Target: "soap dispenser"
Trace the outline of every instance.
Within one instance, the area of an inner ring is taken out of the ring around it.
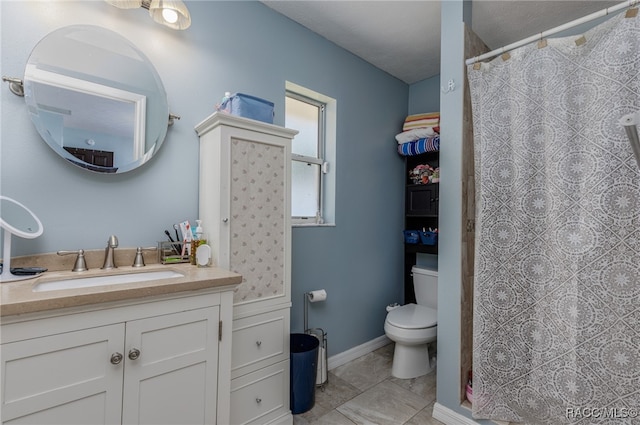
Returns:
[[[191,242],[190,261],[191,265],[196,265],[196,253],[199,246],[207,242],[204,236],[202,225],[202,220],[196,220],[196,225],[194,233],[194,237]]]
[[[202,220],[196,220],[196,225],[197,223],[196,230],[196,239],[201,241],[203,233],[203,229],[201,225],[202,224]]]

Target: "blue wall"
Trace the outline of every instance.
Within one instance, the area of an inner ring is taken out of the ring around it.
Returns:
[[[395,153],[395,136],[407,112],[409,86],[257,2],[188,1],[193,23],[187,31],[177,32],[154,23],[144,9],[120,10],[102,1],[1,1],[0,6],[2,75],[21,77],[32,47],[44,36],[59,27],[81,23],[101,26],[118,32],[142,50],[155,65],[168,93],[170,110],[183,118],[168,130],[167,138],[159,154],[141,168],[122,175],[97,175],[69,165],[44,144],[29,119],[24,100],[11,94],[4,83],[1,88],[0,192],[25,204],[39,216],[45,227],[44,235],[34,240],[14,240],[14,255],[50,252],[62,249],[103,249],[110,234],[118,235],[121,247],[148,246],[163,238],[163,230],[184,219],[195,220],[198,209],[198,140],[193,127],[210,114],[225,91],[249,93],[275,102],[276,124],[284,124],[284,81],[290,81],[337,99],[336,227],[293,228],[293,290],[292,331],[302,331],[302,293],[325,287],[330,298],[310,309],[310,325],[324,327],[329,336],[329,356],[382,335],[387,303],[402,300],[403,161]]]
[[[414,114],[432,112],[440,110],[440,75],[436,75],[436,76],[422,80],[411,85],[409,91],[408,114]]]

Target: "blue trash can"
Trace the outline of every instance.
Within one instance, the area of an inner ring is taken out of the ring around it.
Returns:
[[[290,334],[290,405],[292,414],[298,414],[303,413],[309,410],[314,406],[315,400],[315,386],[316,380],[319,345],[319,340],[311,334]]]

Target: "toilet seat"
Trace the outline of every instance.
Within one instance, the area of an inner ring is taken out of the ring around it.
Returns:
[[[424,306],[411,303],[391,310],[387,315],[386,322],[396,328],[407,329],[423,329],[433,327],[437,325],[437,310]]]
[[[401,343],[408,346],[413,345],[421,345],[435,340],[437,336],[437,326],[427,328],[415,329],[408,329],[394,326],[387,322],[385,322],[384,327],[385,333],[389,339],[397,343]]]

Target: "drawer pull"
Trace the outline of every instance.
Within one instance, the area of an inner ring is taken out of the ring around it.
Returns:
[[[110,362],[115,365],[116,365],[122,362],[123,356],[121,353],[116,352],[111,355]]]
[[[256,341],[257,348],[258,347],[260,347],[262,343],[261,341]]]
[[[261,403],[262,399],[260,398],[256,398],[256,403],[259,404]]]
[[[128,354],[129,359],[133,360],[137,360],[140,356],[140,352],[138,349],[134,348],[130,350]]]

